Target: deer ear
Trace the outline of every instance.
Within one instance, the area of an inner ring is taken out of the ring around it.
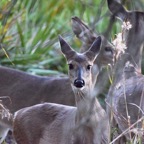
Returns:
[[[99,54],[101,46],[101,37],[100,36],[96,38],[96,39],[91,46],[88,51],[85,52],[85,55],[92,61],[94,61],[98,54]]]
[[[128,13],[124,7],[119,3],[115,0],[107,0],[109,10],[110,10],[112,14],[120,19],[120,20],[124,21],[124,20],[126,17]]]
[[[76,52],[72,49],[68,43],[62,38],[63,37],[59,35],[59,40],[61,48],[61,50],[64,56],[68,59],[74,56]]]
[[[83,23],[81,19],[75,16],[76,17],[72,17],[71,19],[72,23],[72,29],[74,33],[77,37],[78,38],[83,42],[88,43],[90,43],[92,41],[93,43],[94,39],[93,41],[94,37],[94,34],[96,38],[96,34],[93,33],[87,25]]]

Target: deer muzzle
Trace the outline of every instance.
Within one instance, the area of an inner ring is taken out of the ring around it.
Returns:
[[[78,88],[81,88],[85,86],[85,83],[83,79],[76,79],[74,82],[74,86]]]
[[[80,65],[77,71],[77,77],[74,82],[74,86],[77,88],[81,88],[85,86],[85,82],[82,77],[83,73],[83,71],[81,67]]]

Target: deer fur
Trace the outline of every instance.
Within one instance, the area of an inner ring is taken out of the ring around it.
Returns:
[[[132,28],[128,30],[127,29],[123,29],[122,34],[123,40],[125,43],[127,47],[124,54],[121,54],[117,61],[115,65],[114,74],[114,80],[112,85],[110,88],[108,95],[108,100],[109,105],[107,108],[109,115],[110,119],[111,117],[110,112],[113,112],[114,117],[114,121],[115,119],[117,125],[121,132],[125,132],[124,135],[126,136],[127,140],[132,140],[133,137],[133,139],[138,135],[141,139],[143,144],[144,142],[144,138],[143,131],[141,134],[140,128],[141,130],[143,126],[142,121],[137,121],[142,118],[143,120],[144,112],[143,114],[144,108],[144,97],[143,93],[144,85],[144,77],[141,73],[141,66],[142,54],[144,39],[144,12],[132,11],[128,11],[119,3],[114,0],[108,0],[108,6],[113,15],[114,15],[124,22],[130,21]],[[123,141],[121,142],[116,142],[119,143],[127,143]],[[131,125],[136,124],[133,126]]]
[[[99,103],[95,96],[93,96],[94,90],[94,85],[92,81],[92,75],[93,63],[96,59],[97,55],[98,55],[100,50],[101,38],[99,37],[95,40],[91,47],[85,52],[80,54],[75,52],[66,42],[61,36],[59,39],[61,47],[62,52],[66,58],[69,66],[69,73],[68,73],[70,81],[71,86],[75,95],[76,107],[64,106],[64,105],[48,103],[40,104],[25,108],[20,110],[15,114],[14,125],[14,135],[17,143],[20,144],[64,144],[105,144],[109,142],[109,124],[107,116],[104,110]],[[90,105],[93,103],[93,106]],[[98,72],[96,76],[97,78]]]
[[[20,109],[37,104],[45,102],[48,102],[61,104],[73,106],[75,105],[75,101],[73,92],[69,83],[69,78],[67,77],[46,77],[31,75],[21,71],[1,66],[0,67],[0,97],[9,97],[3,99],[3,104],[9,109],[12,114]],[[90,30],[90,28],[83,23],[79,18],[73,16],[72,21],[72,27],[74,32],[77,36],[82,42],[82,46],[81,51],[86,51],[98,36]],[[93,83],[95,83],[96,79],[97,78],[95,73],[99,72],[103,66],[114,63],[113,62],[115,52],[113,46],[107,41],[106,43],[104,38],[102,38],[102,44],[99,56],[98,55],[97,61],[93,62],[96,64],[93,67]],[[10,128],[11,130],[11,121],[7,125],[5,130],[5,126],[1,127],[1,120],[0,123],[1,131],[5,131],[4,135],[0,134],[0,143],[4,140],[5,134]],[[86,33],[83,36],[82,33]],[[100,85],[99,83],[100,87],[102,87],[101,83]],[[79,37],[81,34],[81,38]],[[61,85],[64,84],[66,85]]]

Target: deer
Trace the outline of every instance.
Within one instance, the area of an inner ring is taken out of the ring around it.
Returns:
[[[48,102],[62,104],[66,105],[73,106],[75,105],[75,101],[73,92],[69,83],[69,78],[67,77],[48,77],[32,75],[25,72],[2,66],[0,66],[0,97],[9,97],[3,99],[3,104],[9,109],[11,114],[13,114],[20,109],[37,104],[45,102]],[[73,17],[72,20],[72,26],[74,34],[82,41],[82,46],[80,49],[82,52],[86,51],[98,36],[97,34],[91,31],[89,27],[82,22],[78,17]],[[102,43],[100,53],[98,56],[97,61],[94,62],[95,71],[93,74],[93,83],[95,83],[96,79],[96,75],[97,71],[101,71],[101,68],[108,65],[113,63],[115,52],[113,45],[109,42],[103,37],[102,38]],[[0,119],[0,127],[1,131],[0,136],[0,144],[3,141],[8,131],[13,129],[12,128],[11,121],[5,125],[4,126]],[[86,35],[81,35],[84,33]],[[61,85],[64,84],[66,85]]]
[[[100,74],[98,75],[97,82],[95,87],[96,91],[96,96],[97,96],[105,91],[105,89],[108,83],[109,79],[108,71],[104,69],[102,69],[109,65],[110,66],[110,70],[113,69],[114,60],[116,51],[115,52],[115,47],[111,46],[113,45],[102,35],[101,34],[102,42],[102,46],[101,53],[102,54],[98,55],[97,62],[97,66],[100,71]],[[75,16],[76,17],[72,17],[72,27],[73,31],[77,38],[81,40],[82,44],[82,48],[80,48],[80,52],[82,52],[86,51],[88,47],[90,47],[93,42],[98,36],[98,34],[93,32],[93,30],[88,27],[81,19]],[[111,75],[111,71],[109,71],[110,76]],[[113,49],[111,48],[113,47]]]
[[[82,53],[78,53],[73,49],[70,46],[60,35],[59,37],[60,44],[61,46],[61,50],[66,59],[69,66],[68,74],[69,78],[69,81],[75,96],[76,107],[68,106],[59,104],[47,103],[40,104],[29,107],[24,108],[20,110],[15,113],[13,126],[14,132],[14,136],[18,144],[48,144],[46,143],[53,144],[79,144],[77,143],[84,144],[105,144],[109,142],[109,123],[107,115],[95,96],[93,96],[94,91],[93,76],[92,72],[94,61],[96,61],[98,55],[100,51],[101,37],[97,38],[86,52]],[[99,71],[95,76],[99,75]]]
[[[125,9],[123,5],[114,0],[107,0],[109,10],[115,17],[119,19],[123,22],[122,35],[122,40],[125,44],[126,46],[125,53],[121,52],[121,53],[117,59],[117,60],[114,67],[114,77],[113,84],[112,84],[108,93],[107,100],[108,105],[107,106],[107,112],[109,116],[110,122],[112,119],[112,115],[114,119],[115,120],[111,123],[115,123],[115,126],[118,126],[118,132],[120,135],[114,139],[111,143],[126,143],[126,141],[130,141],[133,139],[138,140],[138,138],[141,139],[141,142],[144,143],[144,135],[143,131],[144,131],[143,127],[144,105],[143,91],[144,87],[144,77],[141,72],[141,67],[142,55],[144,40],[144,12],[134,11],[129,11]],[[119,139],[121,135],[125,136],[123,138]],[[130,24],[129,26],[127,25]]]

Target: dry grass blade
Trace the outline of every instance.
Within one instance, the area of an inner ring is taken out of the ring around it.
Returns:
[[[133,127],[137,124],[143,120],[144,120],[144,117],[141,117],[140,119],[133,124],[127,129],[124,131],[112,141],[111,140],[110,144],[116,143],[115,142],[124,135],[130,132]]]
[[[10,119],[12,116],[12,115],[6,107],[5,109],[5,107],[0,100],[0,118],[2,119],[7,118],[9,121]]]

